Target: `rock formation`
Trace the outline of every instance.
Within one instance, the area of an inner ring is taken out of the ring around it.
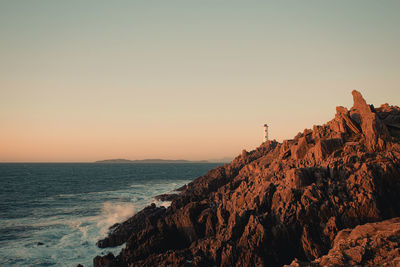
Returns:
[[[335,266],[346,266],[350,264],[366,264],[379,266],[383,263],[400,256],[398,247],[399,219],[386,221],[381,224],[365,224],[381,221],[400,216],[400,108],[386,104],[378,108],[368,105],[359,92],[353,91],[354,105],[350,110],[337,106],[335,118],[324,125],[306,129],[292,140],[287,140],[282,143],[267,141],[252,152],[244,151],[229,164],[216,168],[182,188],[180,193],[171,197],[172,202],[169,208],[149,206],[125,222],[114,227],[108,237],[98,242],[99,247],[117,246],[126,242],[126,247],[117,255],[97,256],[94,260],[94,266],[280,266],[287,264],[302,266],[322,266],[335,257]],[[393,232],[385,232],[388,226],[393,227]],[[367,237],[363,236],[363,230],[371,232]]]
[[[325,266],[329,267],[340,266],[391,266],[396,267],[400,266],[400,217],[375,223],[369,223],[350,229],[345,229],[340,231],[335,238],[333,245],[328,254],[311,262],[302,262],[296,259],[289,265],[285,265],[288,267],[320,267]]]

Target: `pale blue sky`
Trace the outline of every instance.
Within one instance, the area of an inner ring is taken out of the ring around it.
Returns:
[[[333,116],[337,105],[351,106],[351,90],[356,89],[362,92],[369,103],[377,105],[384,103],[400,104],[400,15],[400,1],[168,1],[0,1],[0,147],[0,161],[88,161],[106,158],[123,157],[134,159],[151,157],[203,159],[238,155],[242,148],[253,149],[262,142],[262,124],[270,123],[270,137],[280,140],[291,138],[299,131],[330,120]]]

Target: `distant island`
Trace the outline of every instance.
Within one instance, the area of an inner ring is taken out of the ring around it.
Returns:
[[[138,160],[118,159],[109,159],[105,160],[95,161],[95,163],[212,163],[206,160],[197,161],[181,160],[176,160],[156,159],[148,159]]]

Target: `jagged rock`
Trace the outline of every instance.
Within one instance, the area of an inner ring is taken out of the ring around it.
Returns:
[[[307,172],[307,169],[298,168],[294,168],[287,171],[285,177],[286,184],[288,187],[297,189],[305,187],[315,181],[312,173]]]
[[[132,217],[126,221],[121,224],[118,224],[111,227],[112,232],[109,236],[104,239],[98,241],[97,246],[101,248],[118,246],[126,242],[130,236],[132,232],[140,231],[144,229],[156,221],[165,211],[165,207],[156,207],[154,203],[136,214]]]
[[[293,145],[291,148],[291,154],[294,160],[299,160],[303,159],[307,152],[312,146],[308,143],[307,139],[304,135],[303,137],[300,137],[297,144]]]
[[[96,256],[94,259],[94,266],[103,267],[115,267],[120,266],[119,263],[113,254],[111,252],[105,256],[101,257],[102,256]]]
[[[369,223],[358,226],[352,229],[346,229],[342,230],[337,234],[332,247],[327,254],[311,262],[302,262],[297,259],[292,262],[288,267],[301,266],[305,267],[308,266],[318,267],[325,266],[329,267],[340,266],[391,266],[395,267],[400,266],[400,217],[376,223]]]
[[[373,107],[367,104],[361,94],[357,91],[353,89],[352,95],[353,93],[354,104],[352,109],[350,113],[352,118],[356,121],[361,125],[362,131],[365,137],[366,146],[371,150],[378,148],[383,149],[383,140],[388,138],[389,134],[386,126],[382,123],[377,114],[373,111]]]
[[[333,138],[329,139],[319,139],[314,148],[314,153],[316,160],[323,160],[333,152],[339,149],[343,146],[343,142],[341,138]]]
[[[338,107],[334,118],[326,124],[307,129],[293,138],[282,143],[267,141],[252,151],[244,151],[230,163],[212,170],[180,189],[180,193],[174,196],[168,209],[149,206],[125,222],[113,228],[109,236],[97,244],[102,247],[119,245],[126,241],[126,247],[116,256],[95,257],[94,266],[229,266],[236,264],[242,266],[281,266],[292,262],[292,266],[314,266],[324,265],[324,257],[330,251],[335,254],[339,247],[335,246],[344,235],[341,230],[400,216],[400,204],[398,197],[400,186],[400,108],[386,105],[376,109],[368,105],[358,91],[353,91],[354,106],[349,110],[343,107]],[[390,255],[395,263],[392,245],[398,241],[389,240],[390,251],[384,251],[385,245],[376,250],[371,246],[373,255],[370,262],[369,246],[364,252],[358,244],[343,248],[344,264],[381,263],[387,262],[380,255]],[[383,239],[392,238],[388,235],[383,235]]]

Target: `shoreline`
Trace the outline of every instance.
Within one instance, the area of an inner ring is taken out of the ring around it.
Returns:
[[[125,243],[125,248],[117,255],[97,256],[94,260],[94,266],[151,266],[171,264],[178,266],[229,266],[237,264],[243,266],[281,266],[287,264],[294,266],[321,266],[333,261],[337,266],[358,265],[380,265],[391,262],[400,255],[398,250],[380,251],[377,244],[372,244],[369,249],[375,251],[370,257],[358,257],[366,251],[349,255],[345,248],[331,255],[329,251],[340,237],[351,231],[355,242],[361,238],[357,236],[358,227],[370,227],[369,223],[380,222],[377,226],[390,225],[394,235],[388,234],[382,244],[393,246],[400,245],[400,225],[395,218],[400,216],[400,205],[397,200],[400,189],[400,134],[393,125],[400,124],[400,107],[384,105],[378,108],[368,105],[359,92],[353,91],[354,106],[349,110],[338,106],[335,118],[323,125],[304,130],[292,139],[283,142],[267,141],[251,152],[244,151],[230,163],[216,168],[191,182],[178,194],[172,196],[166,195],[159,197],[173,200],[168,208],[148,206],[120,225],[106,238],[97,242],[100,247],[107,247]],[[371,231],[372,237],[383,233]]]

